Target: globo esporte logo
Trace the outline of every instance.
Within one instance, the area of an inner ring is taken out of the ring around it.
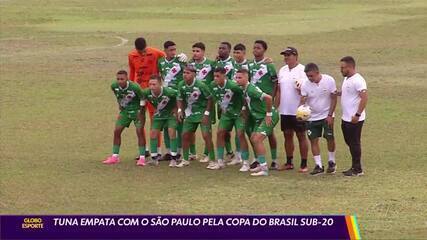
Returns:
[[[33,217],[29,218],[25,218],[23,219],[22,228],[25,229],[42,229],[44,227],[43,220],[42,218],[38,217]]]

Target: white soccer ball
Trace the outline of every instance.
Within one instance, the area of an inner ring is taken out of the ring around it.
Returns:
[[[297,110],[296,117],[298,121],[306,121],[310,118],[311,114],[311,110],[309,106],[304,105],[300,105]]]
[[[295,79],[294,87],[299,90],[300,89],[302,84],[302,80],[300,79],[296,80]]]

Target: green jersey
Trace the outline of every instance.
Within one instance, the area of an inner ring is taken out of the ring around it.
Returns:
[[[251,115],[257,120],[264,119],[266,115],[266,104],[263,98],[266,94],[258,87],[250,83],[249,83],[244,91],[244,96]]]
[[[121,108],[125,111],[132,111],[139,110],[140,108],[140,101],[142,98],[142,91],[139,85],[133,82],[129,81],[127,81],[127,85],[125,88],[121,88],[118,83],[117,81],[116,81],[112,83],[111,88],[115,95],[117,99],[117,101]]]
[[[153,117],[157,119],[167,119],[171,117],[173,117],[173,110],[176,106],[177,91],[176,90],[169,87],[162,87],[161,91],[159,96],[155,96],[151,90],[149,89],[144,89],[142,92],[143,97],[143,101],[147,101],[149,102],[154,106],[155,110]]]
[[[234,60],[233,63],[233,72],[232,79],[235,80],[235,76],[238,70],[243,69],[245,69],[249,71],[249,62],[245,59],[242,63],[238,63],[238,62]]]
[[[233,58],[230,55],[227,59],[223,60],[217,60],[216,62],[216,66],[214,67],[221,67],[225,69],[226,71],[226,77],[231,80],[232,78],[233,80],[233,76],[234,62],[235,62]]]
[[[188,63],[193,66],[196,70],[196,80],[200,80],[200,81],[204,82],[209,85],[213,80],[213,74],[215,66],[215,62],[206,58],[202,61],[203,62],[197,63],[193,60],[192,60]]]
[[[178,85],[183,79],[183,71],[185,64],[184,62],[180,62],[177,57],[175,57],[169,61],[164,57],[163,57],[158,60],[158,66],[159,72],[162,77],[164,81],[164,86],[169,87],[171,87],[177,89]]]
[[[244,101],[243,94],[243,90],[239,87],[235,81],[230,80],[226,80],[223,87],[218,86],[215,81],[211,83],[211,92],[216,101],[217,101],[218,105],[222,112],[222,114],[230,118],[234,118],[239,117],[241,112]]]
[[[179,84],[178,91],[179,91],[178,96],[178,100],[183,101],[186,107],[184,112],[187,121],[194,122],[201,122],[208,103],[208,99],[211,98],[211,94],[207,85],[201,81],[195,79],[191,85],[187,85],[184,80]]]
[[[271,96],[273,96],[274,85],[275,85],[278,79],[277,76],[276,72],[275,67],[272,63],[264,63],[265,59],[261,60],[263,61],[257,62],[254,60],[249,62],[249,68],[251,83],[259,87],[262,91]]]

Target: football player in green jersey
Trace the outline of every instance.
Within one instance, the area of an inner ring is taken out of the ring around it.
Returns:
[[[183,75],[184,81],[179,84],[178,91],[178,108],[177,112],[179,121],[183,121],[183,160],[176,167],[183,167],[189,165],[189,150],[190,144],[195,138],[195,133],[199,124],[202,131],[202,135],[209,153],[209,168],[213,165],[215,165],[215,155],[212,141],[211,122],[211,111],[213,108],[213,100],[211,94],[207,85],[201,81],[196,79],[196,70],[192,65],[188,65],[184,69]]]
[[[265,93],[271,96],[274,102],[277,85],[277,80],[278,80],[276,72],[275,67],[272,63],[267,63],[266,60],[265,53],[268,47],[266,42],[262,40],[255,40],[253,50],[254,60],[249,63],[249,67],[250,79],[251,83],[258,87]],[[274,132],[268,135],[268,136],[271,153],[272,161],[270,169],[274,170],[278,170],[277,155],[277,141]],[[251,168],[256,168],[258,164],[257,162],[253,162],[253,164],[251,164]]]
[[[244,165],[249,166],[248,161],[249,155],[247,142],[245,136],[245,132],[244,121],[241,116],[242,108],[244,103],[243,92],[236,82],[227,78],[225,69],[221,67],[217,67],[214,71],[214,82],[211,83],[211,92],[219,107],[219,111],[221,111],[221,117],[219,120],[219,125],[217,131],[217,153],[218,159],[217,164],[210,168],[213,169],[220,169],[225,167],[223,159],[224,153],[224,148],[226,141],[227,135],[234,127],[236,130],[236,134],[240,141],[242,152],[242,157],[244,161]]]
[[[163,85],[172,88],[177,89],[178,85],[183,79],[182,73],[183,69],[186,64],[187,58],[184,53],[177,56],[176,45],[173,41],[166,41],[164,44],[164,51],[166,55],[158,60],[158,67],[160,76],[163,78]],[[167,152],[163,157],[162,160],[171,160],[172,158],[170,151],[171,146],[170,141],[170,137],[167,129],[163,129],[164,140]],[[177,159],[179,159],[181,154],[182,142],[182,124],[178,122],[177,131]]]
[[[244,69],[237,70],[236,79],[237,83],[244,91],[245,100],[247,108],[254,122],[250,123],[246,122],[251,129],[251,134],[250,139],[255,149],[259,165],[251,170],[253,176],[268,176],[268,167],[265,158],[266,151],[263,142],[267,136],[271,135],[279,119],[278,113],[273,106],[273,98],[269,95],[263,92],[260,88],[249,82],[248,70]]]
[[[198,43],[193,44],[192,48],[193,58],[189,61],[189,65],[193,66],[196,70],[196,80],[199,80],[203,82],[208,86],[213,80],[213,71],[215,67],[215,61],[205,58],[205,52],[206,48],[204,43],[200,42],[196,42]],[[204,152],[204,157],[200,158],[200,162],[209,162],[209,153],[207,148],[205,145]],[[212,124],[215,124],[216,118],[215,116],[216,114],[215,106],[212,110],[211,116]],[[195,143],[193,140],[190,148],[190,152],[194,152],[192,151],[195,150]]]
[[[233,76],[234,60],[230,55],[231,49],[231,44],[228,42],[221,42],[218,48],[218,55],[216,59],[216,68],[220,67],[225,69],[227,79],[233,80]],[[239,141],[236,133],[235,137],[236,151],[237,152],[236,156],[234,155],[231,144],[231,132],[227,130],[225,138],[225,146],[227,153],[227,157],[230,161],[227,165],[235,165],[241,163],[240,150]],[[218,118],[222,117],[221,116],[221,112],[218,108]]]
[[[160,158],[157,151],[158,145],[158,137],[160,132],[164,129],[169,132],[170,140],[171,158],[169,166],[174,167],[176,166],[177,150],[177,140],[176,136],[177,122],[176,104],[177,90],[169,87],[164,87],[160,76],[154,75],[150,77],[149,84],[149,88],[142,91],[143,99],[141,103],[143,107],[148,101],[155,109],[152,121],[150,135],[150,141],[151,163],[157,165]],[[145,110],[145,107],[142,109]]]
[[[141,101],[142,97],[142,90],[138,84],[128,80],[128,73],[124,70],[119,70],[116,75],[116,81],[112,83],[111,88],[117,99],[120,112],[116,122],[114,133],[113,148],[113,154],[103,161],[104,164],[115,164],[120,162],[119,154],[121,142],[121,134],[125,128],[127,128],[133,121],[136,128],[136,133],[138,138],[139,154],[139,158],[137,162],[138,166],[145,166],[145,140],[143,137],[141,129],[143,128],[142,111]]]

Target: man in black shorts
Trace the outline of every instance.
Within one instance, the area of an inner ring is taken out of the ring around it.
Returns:
[[[299,144],[301,159],[301,163],[299,172],[304,173],[308,171],[307,165],[308,143],[306,136],[306,123],[304,122],[297,121],[296,116],[297,109],[300,103],[301,96],[300,91],[301,84],[305,81],[308,81],[304,69],[304,65],[298,63],[298,50],[292,47],[288,47],[280,53],[284,56],[284,60],[286,65],[281,68],[278,74],[278,81],[279,87],[277,88],[277,92],[275,100],[275,105],[279,110],[281,117],[281,129],[284,134],[285,139],[286,163],[278,169],[281,170],[290,170],[294,168],[293,161],[294,144],[293,139],[294,133],[296,133]]]

